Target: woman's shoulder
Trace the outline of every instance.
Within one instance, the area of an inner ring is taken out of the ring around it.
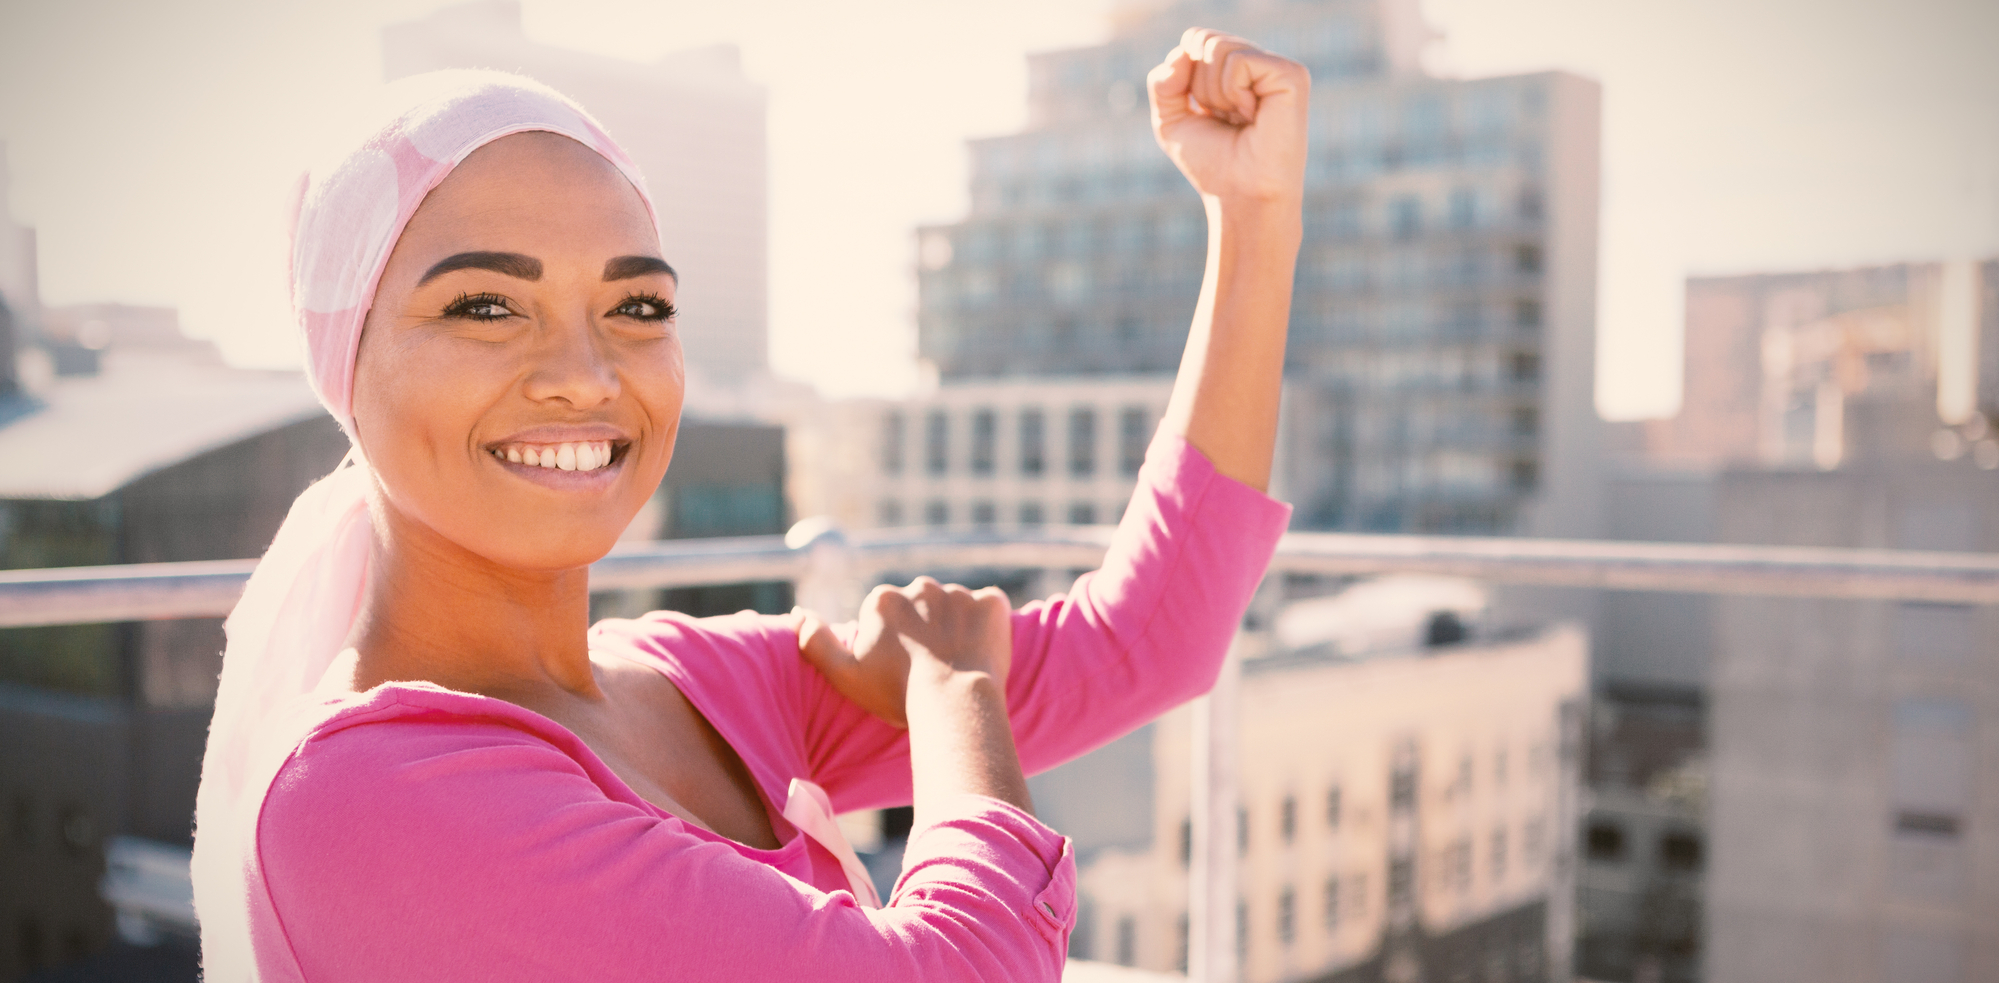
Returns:
[[[419,682],[400,682],[380,685],[370,690],[304,702],[289,715],[286,739],[290,752],[277,770],[263,807],[266,820],[275,812],[397,808],[395,794],[427,795],[440,790],[436,778],[450,774],[459,794],[482,781],[501,781],[530,771],[557,771],[590,778],[593,761],[577,737],[551,720],[506,701]]]
[[[770,684],[793,679],[800,665],[795,624],[789,617],[746,610],[733,614],[698,618],[678,612],[662,610],[627,619],[604,619],[592,627],[589,640],[593,650],[664,667],[677,683],[723,678],[742,684],[758,678]]]

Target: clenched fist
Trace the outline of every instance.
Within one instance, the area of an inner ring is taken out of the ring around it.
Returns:
[[[1309,73],[1302,65],[1262,50],[1242,38],[1194,27],[1147,77],[1153,129],[1159,144],[1200,193],[1211,198],[1286,202],[1301,198],[1306,161]]]
[[[973,591],[957,585],[945,585],[925,575],[900,588],[879,586],[862,603],[853,650],[844,647],[818,614],[797,610],[800,653],[844,696],[895,727],[907,726],[907,696],[912,686],[941,684],[963,675],[989,676],[1003,694],[1011,659],[1011,606],[1004,592],[995,587]]]

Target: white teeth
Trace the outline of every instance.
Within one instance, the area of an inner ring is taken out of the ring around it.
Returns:
[[[543,446],[538,448],[531,445],[513,445],[502,450],[495,450],[493,454],[510,462],[545,468],[569,471],[591,471],[610,466],[614,452],[609,441],[597,441]]]

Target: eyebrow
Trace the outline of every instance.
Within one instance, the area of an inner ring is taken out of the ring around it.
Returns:
[[[677,272],[664,260],[656,257],[635,255],[614,258],[606,262],[602,276],[603,281],[608,282],[633,278],[658,273],[664,273],[678,282]]]
[[[465,269],[486,269],[526,281],[539,281],[544,270],[539,260],[522,254],[486,251],[473,251],[456,254],[441,260],[430,268],[419,281],[419,286],[447,273]]]

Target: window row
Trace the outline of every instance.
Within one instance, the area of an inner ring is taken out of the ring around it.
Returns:
[[[1010,439],[1002,440],[1002,412],[991,408],[976,408],[960,414],[939,407],[920,414],[920,433],[912,435],[910,421],[903,411],[891,411],[883,415],[879,440],[879,461],[884,475],[903,475],[914,452],[924,473],[934,477],[963,472],[978,477],[994,476],[1003,469],[1025,478],[1040,478],[1059,466],[1071,477],[1090,478],[1098,474],[1100,463],[1113,463],[1122,477],[1137,475],[1152,435],[1152,412],[1144,406],[1128,406],[1117,411],[1113,462],[1099,462],[1099,408],[1083,406],[1071,408],[1056,422],[1040,407],[1025,407],[1009,415]],[[1059,448],[1053,428],[1051,422],[1061,427]]]
[[[1206,242],[1206,220],[1199,208],[1174,208],[1141,212],[1055,217],[1029,223],[974,222],[952,229],[928,228],[919,237],[919,257],[926,270],[939,270],[952,265],[978,267],[1007,262],[1031,264],[1050,259],[1132,255],[1151,252],[1189,253]],[[1310,242],[1379,234],[1405,239],[1429,232],[1462,232],[1539,222],[1546,208],[1540,187],[1529,185],[1506,192],[1483,184],[1462,184],[1434,198],[1415,192],[1403,192],[1378,201],[1357,195],[1313,204],[1304,211],[1305,233]],[[1539,255],[1516,254],[1513,265],[1527,272],[1539,272]]]
[[[1545,115],[1546,92],[1539,84],[1495,81],[1421,88],[1401,88],[1372,93],[1347,89],[1338,99],[1315,108],[1311,122],[1314,157],[1385,147],[1504,146]],[[1150,163],[1161,156],[1146,126],[1138,119],[1131,126],[1058,129],[982,141],[974,145],[974,168],[982,178],[1015,179]],[[1150,58],[1133,60],[1107,50],[1106,55],[1079,57],[1061,66],[1056,76],[1036,75],[1034,83],[1037,99],[1065,90],[1090,103],[1109,100],[1121,82],[1139,87],[1132,95],[1142,97],[1142,79]],[[1376,52],[1357,40],[1350,44],[1287,53],[1282,42],[1272,40],[1274,50],[1299,58],[1323,80],[1352,67],[1375,65]],[[1325,30],[1351,30],[1351,25],[1327,25]]]
[[[1001,505],[990,500],[975,500],[958,507],[946,499],[928,499],[919,506],[906,508],[902,499],[882,499],[877,505],[877,524],[882,527],[895,527],[919,524],[932,527],[967,525],[980,529],[995,528],[1003,522]],[[1020,528],[1037,528],[1058,520],[1070,525],[1114,524],[1122,519],[1125,502],[1103,507],[1098,502],[1079,500],[1069,502],[1052,516],[1044,502],[1030,500],[1017,503],[1010,508],[1010,520]]]

